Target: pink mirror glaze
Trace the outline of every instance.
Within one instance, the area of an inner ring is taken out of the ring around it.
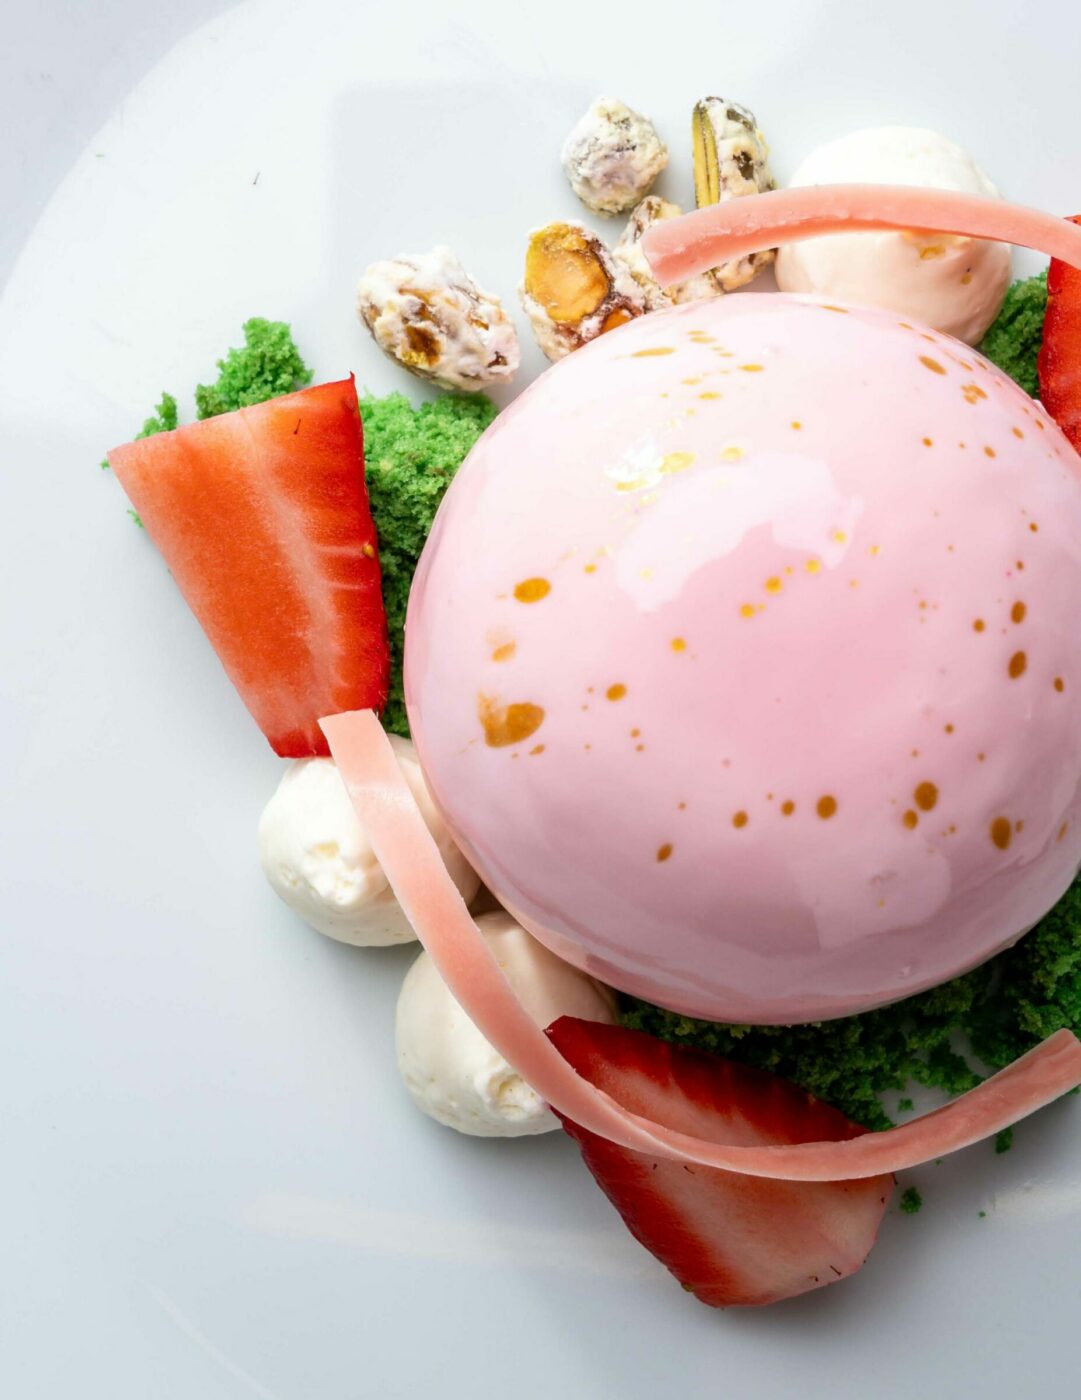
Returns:
[[[460,471],[436,523],[412,590],[405,683],[413,732],[431,789],[459,842],[500,899],[555,952],[614,985],[693,1015],[765,1024],[839,1016],[907,995],[965,970],[1011,942],[1064,892],[1081,858],[1081,462],[1040,408],[968,347],[883,313],[776,294],[711,300],[640,318],[554,366],[494,423]]]

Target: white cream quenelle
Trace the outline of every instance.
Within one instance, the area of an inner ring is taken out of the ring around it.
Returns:
[[[260,818],[258,835],[261,864],[270,884],[287,905],[320,933],[355,946],[383,946],[413,941],[416,936],[390,888],[331,758],[310,758],[291,763]],[[398,762],[452,877],[467,903],[476,895],[480,881],[453,841],[428,792],[412,743],[391,735]]]
[[[442,1124],[467,1134],[486,1137],[516,1137],[543,1133],[559,1127],[554,1114],[477,1029],[448,990],[426,951],[414,962],[402,986],[396,1013],[396,1042],[399,1070],[410,1094],[421,1110]],[[479,917],[476,922],[503,972],[529,1015],[542,1028],[564,1015],[611,1024],[617,1020],[614,993],[585,974],[561,960],[533,938],[507,912],[501,911]]]
[[[1011,252],[1005,244],[937,233],[880,231],[837,234],[790,243],[778,251],[775,276],[782,291],[807,293],[890,310],[977,345],[1001,307],[1011,276]],[[966,151],[935,131],[898,125],[860,130],[821,146],[804,160],[789,183],[794,186],[860,183],[921,186],[997,197],[998,190]]]

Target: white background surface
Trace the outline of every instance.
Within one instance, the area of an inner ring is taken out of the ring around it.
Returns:
[[[0,1061],[4,1108],[0,1170],[0,1392],[17,1400],[392,1399],[396,1397],[811,1397],[1020,1396],[1076,1386],[1076,1325],[1081,1295],[1081,1108],[1069,1100],[1022,1127],[1008,1157],[983,1146],[915,1174],[927,1204],[914,1219],[892,1214],[870,1264],[856,1280],[771,1311],[717,1315],[689,1301],[623,1231],[561,1135],[506,1144],[465,1140],[417,1116],[393,1070],[392,1007],[411,950],[365,952],[334,945],[294,921],[262,882],[255,855],[255,821],[280,772],[98,459],[137,427],[164,386],[189,401],[249,314],[287,317],[320,378],[347,373],[380,390],[402,385],[359,328],[350,309],[356,273],[372,258],[448,240],[485,285],[511,298],[529,226],[577,210],[555,162],[561,138],[596,90],[611,89],[653,114],[674,152],[662,191],[689,202],[688,108],[705,91],[752,104],[771,139],[781,180],[816,142],[860,124],[902,120],[939,127],[973,150],[1008,195],[1064,213],[1081,208],[1081,141],[1076,82],[1081,16],[1073,3],[776,4],[754,8],[680,3],[643,10],[588,5],[249,3],[171,44],[221,6],[51,3],[21,8],[0,61],[6,256],[28,231],[52,183],[79,157],[33,230],[0,303],[2,599]]]

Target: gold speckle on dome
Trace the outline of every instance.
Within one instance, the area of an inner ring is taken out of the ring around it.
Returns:
[[[544,599],[551,591],[551,584],[547,579],[539,577],[532,577],[519,582],[514,589],[514,596],[517,601],[527,604],[535,603]]]
[[[477,711],[488,746],[498,748],[510,746],[531,737],[541,726],[546,715],[543,707],[527,702],[517,702],[505,706],[490,697],[482,695],[478,697]]]
[[[692,466],[695,461],[695,453],[687,451],[676,451],[665,454],[660,465],[660,473],[667,475],[676,474],[685,470]]]
[[[995,818],[990,825],[989,831],[992,842],[999,849],[1004,851],[1008,849],[1011,843],[1013,833],[1010,821],[1005,817],[1001,816]]]

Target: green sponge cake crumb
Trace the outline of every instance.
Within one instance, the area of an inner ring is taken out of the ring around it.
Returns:
[[[1017,382],[1032,397],[1038,396],[1037,359],[1040,347],[1047,302],[1047,271],[1036,276],[1014,282],[1008,291],[998,316],[989,329],[979,349],[983,354]]]
[[[244,347],[230,349],[226,357],[218,362],[219,376],[214,384],[196,386],[195,397],[198,418],[203,419],[259,403],[298,390],[311,382],[312,372],[303,361],[293,341],[289,324],[252,317],[243,325]]]
[[[495,405],[482,396],[445,395],[415,410],[401,392],[381,398],[361,396],[360,405],[364,434],[367,481],[372,512],[378,531],[384,598],[392,655],[391,689],[382,721],[389,732],[409,736],[402,682],[405,615],[412,578],[440,502],[463,459],[497,412]]]
[[[1001,1068],[1062,1027],[1081,1033],[1081,883],[1078,879],[1042,921],[1015,946],[966,975],[891,1006],[832,1021],[805,1025],[752,1027],[699,1021],[625,997],[622,1018],[625,1025],[774,1071],[796,1083],[867,1127],[881,1129],[891,1124],[880,1097],[888,1091],[902,1091],[912,1081],[954,1095],[974,1086],[981,1077],[957,1048],[958,1037],[969,1043],[979,1065]]]
[[[153,414],[145,420],[141,429],[136,435],[137,438],[144,438],[161,432],[172,431],[178,426],[178,414],[176,398],[164,391]]]
[[[900,1210],[907,1214],[917,1213],[921,1208],[923,1203],[921,1193],[914,1187],[909,1187],[903,1192],[899,1204]]]

